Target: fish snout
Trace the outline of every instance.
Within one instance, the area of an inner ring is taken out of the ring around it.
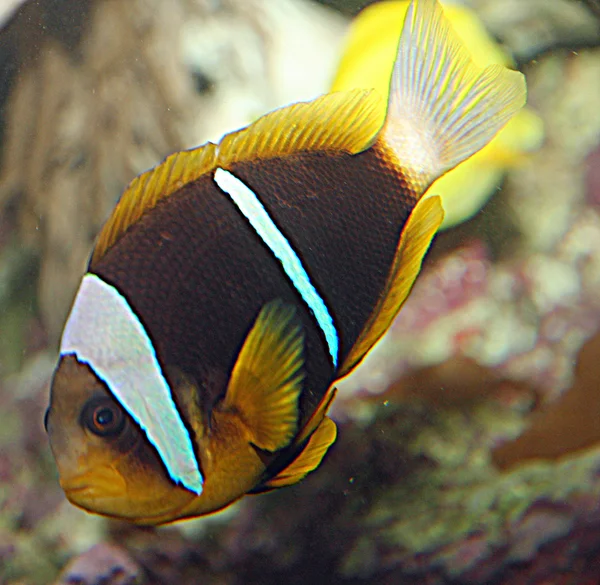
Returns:
[[[122,498],[126,490],[126,484],[123,478],[114,468],[108,467],[95,467],[85,470],[84,472],[74,475],[65,474],[61,472],[60,477],[60,484],[68,499],[74,504],[87,509],[91,508],[96,501],[103,500],[109,500],[115,498]]]

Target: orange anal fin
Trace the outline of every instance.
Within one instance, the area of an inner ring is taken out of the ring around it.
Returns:
[[[271,452],[287,447],[297,433],[298,419],[298,399],[302,390],[303,372],[303,337],[301,327],[294,319],[294,308],[275,301],[264,306],[247,336],[232,371],[225,398],[218,408],[223,411],[232,412],[239,416],[247,430],[249,441],[257,447]]]
[[[338,390],[332,385],[328,390],[315,410],[293,442],[296,449],[306,443],[302,451],[303,454],[309,443],[308,438],[312,441],[312,437],[321,427],[325,419],[329,421],[333,425],[334,434],[330,441],[329,446],[335,439],[335,424],[329,419],[325,415]],[[281,486],[279,485],[269,485],[273,479],[268,482],[264,483],[253,489],[251,493],[256,494],[266,492]],[[291,467],[289,465],[285,470],[279,473],[275,478],[279,477]],[[318,461],[315,461],[315,465],[312,469],[318,465],[323,456],[322,454]],[[289,484],[280,484],[283,486]],[[294,461],[291,466],[296,462]],[[306,473],[311,470],[310,468]],[[302,478],[300,477],[296,481]]]
[[[337,429],[335,423],[328,417],[324,417],[317,429],[313,433],[305,447],[300,454],[289,466],[284,469],[276,476],[264,484],[263,489],[266,490],[279,488],[297,483],[309,473],[318,467],[327,451],[336,439],[337,433]]]
[[[295,444],[300,445],[310,437],[310,436],[321,423],[338,390],[333,386],[331,386],[326,393],[312,415],[308,420],[294,441]]]
[[[420,271],[423,259],[435,234],[442,222],[444,215],[440,197],[434,196],[420,200],[412,212],[402,232],[385,288],[370,318],[341,367],[339,377],[347,375],[362,359],[387,330],[404,303]]]

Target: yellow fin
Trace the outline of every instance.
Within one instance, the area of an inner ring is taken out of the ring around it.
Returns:
[[[374,91],[357,89],[352,91],[327,94],[309,102],[295,104],[266,114],[244,130],[226,135],[219,144],[218,164],[224,168],[233,163],[250,159],[264,159],[289,155],[296,152],[314,150],[340,150],[354,154],[363,151],[373,143],[381,126],[381,118],[380,113],[383,106],[381,97]]]
[[[526,87],[523,75],[498,64],[491,65],[482,70],[475,64],[453,30],[437,0],[413,0],[406,15],[393,71],[385,126],[383,132],[384,140],[394,151],[402,168],[417,191],[422,192],[437,178],[485,146],[493,137],[526,102]]]
[[[387,282],[379,301],[367,323],[340,369],[340,377],[345,376],[361,361],[366,354],[388,329],[407,297],[421,268],[423,259],[435,234],[442,222],[444,214],[439,196],[432,196],[420,200],[412,212],[402,232]]]
[[[174,153],[168,157],[158,166],[141,174],[132,181],[122,195],[117,205],[99,234],[92,258],[92,264],[100,260],[109,248],[113,246],[128,228],[140,219],[145,212],[155,207],[160,200],[165,198],[188,183],[198,178],[215,167],[216,155],[216,144],[208,143],[196,149]]]
[[[339,150],[356,153],[366,149],[373,143],[381,126],[382,100],[376,92],[359,90],[324,95],[310,102],[294,104],[268,113],[246,128],[224,136],[219,145],[208,143],[202,147],[173,154],[155,168],[140,175],[132,181],[100,233],[92,257],[92,264],[99,261],[109,248],[114,245],[126,230],[159,202],[190,182],[219,167],[226,168],[235,162],[271,158],[309,150]]]
[[[237,413],[243,421],[249,432],[251,442],[260,449],[275,451],[286,447],[295,436],[298,424],[298,399],[302,389],[303,375],[303,337],[300,325],[294,321],[294,308],[277,301],[273,301],[264,306],[247,336],[233,368],[225,397],[219,408]]]
[[[335,424],[329,417],[325,417],[310,438],[306,446],[300,454],[288,467],[283,470],[276,476],[264,484],[264,489],[273,489],[291,485],[296,483],[302,479],[309,473],[318,467],[327,451],[336,439],[337,433],[337,429]]]
[[[303,443],[315,430],[321,423],[332,402],[335,397],[337,390],[334,386],[330,386],[326,393],[317,407],[302,429],[298,434],[294,441],[298,445]]]

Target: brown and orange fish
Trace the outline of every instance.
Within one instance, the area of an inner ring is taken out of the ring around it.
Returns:
[[[336,436],[336,426],[325,414],[335,393],[335,381],[352,370],[388,328],[408,294],[443,215],[439,197],[419,198],[434,180],[485,145],[526,101],[523,75],[498,65],[479,71],[460,46],[435,0],[415,0],[409,9],[400,38],[385,121],[381,125],[381,101],[376,92],[356,91],[332,94],[277,110],[214,144],[175,154],[133,181],[102,230],[65,327],[46,422],[63,489],[73,503],[87,510],[144,524],[157,524],[205,514],[224,508],[241,496],[293,484],[317,467]]]

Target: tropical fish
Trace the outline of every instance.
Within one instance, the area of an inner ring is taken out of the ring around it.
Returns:
[[[64,330],[45,423],[63,488],[70,502],[93,512],[145,524],[158,524],[215,512],[245,495],[294,484],[318,466],[336,436],[336,426],[326,413],[335,393],[335,382],[353,369],[388,328],[409,293],[431,241],[444,216],[439,197],[420,198],[433,180],[481,148],[525,104],[526,92],[522,75],[499,66],[477,69],[456,40],[435,0],[415,0],[409,9],[401,34],[384,123],[378,113],[381,108],[378,92],[362,90],[330,94],[271,112],[246,128],[225,136],[220,142],[172,155],[155,168],[134,179],[101,231]]]
[[[426,193],[441,196],[445,214],[442,229],[449,228],[471,218],[497,190],[507,170],[520,164],[527,159],[528,155],[540,147],[544,136],[544,129],[542,119],[529,108],[523,108],[485,147],[434,182]],[[352,22],[342,56],[330,91],[346,91],[358,88],[375,88],[386,97],[389,87],[389,80],[397,50],[397,32],[401,26],[409,6],[408,0],[392,0],[375,3],[369,6]],[[508,52],[493,39],[475,13],[466,6],[442,2],[444,12],[454,31],[475,63],[482,68],[492,64],[498,64],[512,67],[514,63]],[[386,109],[382,108],[381,115],[383,121]]]

